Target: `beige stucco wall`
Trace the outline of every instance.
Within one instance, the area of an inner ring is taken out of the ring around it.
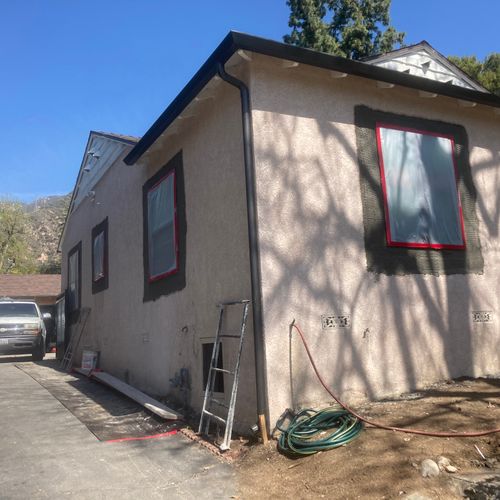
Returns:
[[[69,218],[63,246],[63,288],[67,285],[67,252],[82,239],[82,306],[92,308],[84,344],[101,352],[101,368],[151,394],[164,395],[171,393],[182,400],[182,394],[171,386],[170,380],[182,368],[188,368],[191,380],[189,405],[200,410],[204,388],[202,384],[202,343],[210,342],[215,334],[218,317],[217,302],[250,298],[250,288],[245,190],[239,92],[220,81],[214,91],[214,98],[200,101],[193,110],[194,116],[181,123],[179,134],[159,139],[158,144],[134,166],[128,166],[119,161],[109,170],[95,187],[95,202],[86,199]],[[183,290],[150,302],[143,303],[143,261],[142,184],[172,158],[180,149],[183,153],[187,225],[186,286]],[[249,320],[243,355],[235,427],[244,431],[255,422],[255,387],[252,326]],[[91,229],[107,216],[109,220],[109,288],[102,292],[91,295]],[[236,349],[234,340],[223,341],[224,366],[231,367]],[[225,392],[228,398],[230,393],[230,379],[226,379]]]
[[[377,89],[376,82],[350,76],[342,79],[333,79],[328,71],[301,65],[297,68],[283,68],[278,60],[254,56],[251,85],[257,178],[259,234],[262,264],[266,356],[271,425],[286,407],[331,401],[315,377],[295,333],[290,342],[289,325],[294,318],[304,331],[319,369],[331,387],[340,395],[350,401],[387,396],[450,377],[500,373],[500,344],[498,315],[500,182],[500,117],[485,107],[461,108],[455,100],[446,98],[424,99],[414,89]],[[430,275],[395,276],[375,275],[366,271],[361,202],[354,123],[354,107],[359,103],[376,109],[461,124],[468,133],[473,177],[478,193],[477,213],[485,267],[483,275],[434,276]],[[322,330],[321,315],[346,314],[351,316],[351,328]],[[488,324],[472,323],[472,310],[493,311],[493,322]]]

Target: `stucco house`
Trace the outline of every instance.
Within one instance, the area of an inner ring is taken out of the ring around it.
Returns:
[[[354,61],[231,31],[200,69],[140,140],[93,132],[87,146],[61,243],[63,258],[62,282],[72,310],[92,308],[85,343],[100,351],[101,367],[146,392],[163,395],[183,390],[191,407],[201,409],[204,387],[204,345],[211,342],[217,326],[217,302],[247,298],[253,302],[244,353],[235,424],[242,431],[262,416],[272,428],[285,408],[326,403],[330,398],[319,386],[298,339],[289,332],[293,318],[304,331],[317,364],[328,384],[347,402],[384,397],[453,376],[500,374],[499,302],[500,200],[500,97],[492,95],[424,42],[364,62]],[[231,366],[234,347],[223,342],[223,366]],[[180,370],[190,375],[178,384]],[[113,156],[103,151],[114,147]]]

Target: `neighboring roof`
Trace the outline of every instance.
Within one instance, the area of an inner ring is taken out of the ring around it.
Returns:
[[[363,58],[362,61],[371,64],[401,72],[405,72],[409,74],[467,88],[484,92],[489,91],[481,85],[444,56],[432,47],[426,40],[419,43],[399,49],[384,54]]]
[[[13,298],[22,297],[34,297],[59,296],[61,289],[61,274],[36,274],[26,275],[4,274],[0,274],[0,298],[5,296]]]
[[[130,165],[135,163],[167,128],[182,112],[205,86],[217,73],[219,65],[223,65],[239,50],[247,51],[340,72],[406,87],[495,107],[500,109],[500,97],[491,93],[449,84],[389,69],[365,62],[356,61],[316,51],[245,34],[231,31],[224,39],[183,89],[149,129],[123,161]]]
[[[60,251],[60,246],[65,234],[66,226],[69,216],[83,200],[89,194],[105,173],[110,166],[122,155],[126,149],[136,145],[141,138],[109,132],[90,131],[77,177],[61,234],[59,241],[58,248]]]

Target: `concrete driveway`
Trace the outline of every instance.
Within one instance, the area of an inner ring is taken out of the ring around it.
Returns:
[[[181,434],[155,439],[112,443],[98,440],[95,435],[43,387],[26,373],[16,367],[16,363],[30,358],[0,357],[0,499],[18,499],[35,498],[122,499],[230,498],[236,491],[233,469]]]

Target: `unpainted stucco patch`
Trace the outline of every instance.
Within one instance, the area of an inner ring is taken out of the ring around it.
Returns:
[[[484,266],[478,229],[478,222],[475,209],[477,196],[469,162],[468,138],[464,127],[449,123],[374,110],[366,106],[355,106],[355,122],[360,184],[363,212],[365,250],[368,271],[390,275],[425,274],[445,275],[454,274],[482,274]],[[424,248],[410,248],[388,247],[386,240],[384,208],[375,131],[376,122],[390,123],[399,126],[426,130],[437,133],[450,135],[454,138],[458,188],[460,195],[464,221],[466,241],[466,250],[440,250]]]

